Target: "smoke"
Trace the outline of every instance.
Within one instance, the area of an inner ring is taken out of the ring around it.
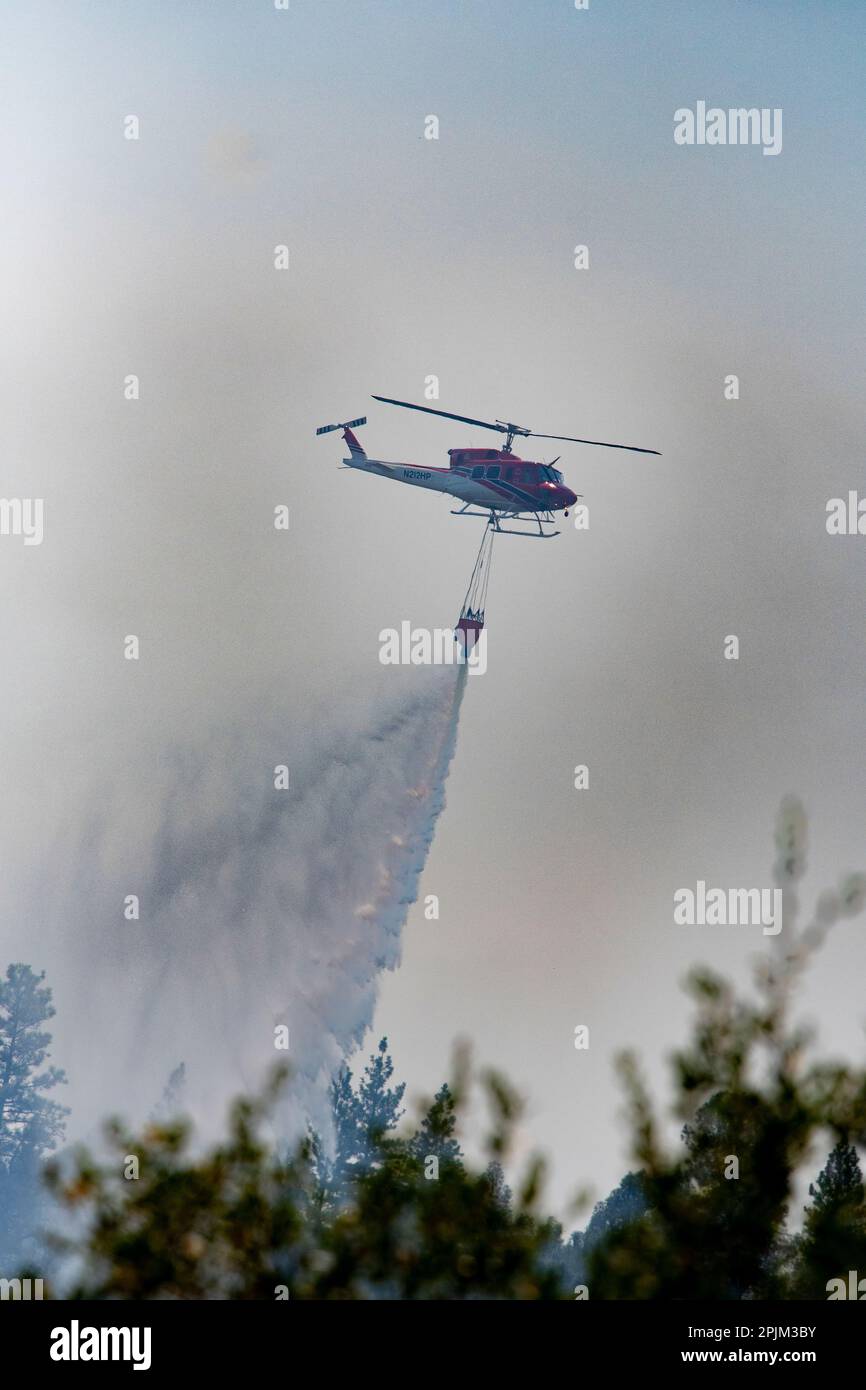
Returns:
[[[76,905],[58,926],[58,1044],[54,1053],[71,1075],[74,1128],[80,1132],[113,1109],[134,1120],[150,1112],[172,1070],[185,1063],[185,1107],[206,1133],[221,1121],[229,1097],[259,1084],[270,1064],[288,1056],[275,1048],[275,1028],[287,1024],[295,1081],[282,1129],[298,1130],[308,1115],[321,1124],[327,1081],[343,1057],[359,1044],[372,1021],[381,973],[400,964],[401,934],[444,802],[446,780],[456,741],[466,667],[394,671],[401,688],[384,709],[324,725],[319,717],[292,748],[285,716],[257,725],[256,731],[224,731],[199,747],[176,748],[153,768],[150,787],[99,811],[70,861],[88,867],[59,901]],[[140,917],[126,921],[122,905],[129,894],[138,896]],[[75,1003],[77,1027],[63,1026],[64,997]],[[275,768],[288,767],[288,789],[275,787]]]

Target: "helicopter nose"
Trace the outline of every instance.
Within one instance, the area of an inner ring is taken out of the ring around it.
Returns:
[[[574,492],[564,487],[560,489],[561,499],[561,505],[566,509],[570,508],[578,501],[577,496]]]

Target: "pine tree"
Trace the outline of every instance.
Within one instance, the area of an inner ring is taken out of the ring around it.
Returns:
[[[42,1162],[64,1136],[66,1108],[47,1098],[45,1093],[66,1080],[64,1073],[54,1066],[43,1067],[52,1037],[40,1027],[54,1016],[50,988],[43,984],[44,972],[37,976],[27,964],[9,965],[5,979],[0,982],[0,1252],[4,1269],[23,1256],[23,1242],[34,1233],[41,1199],[40,1171]]]
[[[359,1125],[362,1138],[362,1157],[373,1160],[376,1140],[395,1128],[404,1112],[400,1107],[405,1090],[405,1082],[393,1087],[389,1085],[394,1071],[393,1061],[388,1051],[388,1041],[386,1036],[380,1040],[377,1052],[371,1056],[363,1075],[357,1096]]]
[[[822,1214],[840,1207],[861,1207],[864,1200],[863,1180],[856,1148],[842,1137],[831,1152],[823,1169],[814,1183],[809,1185],[809,1195],[813,1198],[812,1211]]]
[[[583,1238],[582,1249],[588,1252],[609,1234],[641,1218],[650,1209],[640,1172],[631,1172],[626,1174],[617,1187],[602,1201],[596,1204]]]
[[[793,1297],[812,1298],[826,1289],[827,1281],[847,1273],[851,1269],[866,1269],[866,1207],[861,1170],[856,1150],[844,1134],[834,1147],[817,1179],[809,1185],[810,1205],[806,1207],[802,1233],[794,1239],[791,1254]]]
[[[156,1121],[166,1121],[170,1122],[178,1119],[181,1107],[183,1103],[186,1085],[185,1063],[181,1062],[170,1074],[159,1101],[154,1110],[153,1117]]]
[[[334,1136],[334,1159],[329,1177],[332,1182],[342,1180],[348,1169],[357,1164],[361,1156],[361,1143],[358,1102],[352,1084],[352,1070],[344,1064],[332,1080],[330,1088],[330,1096]]]
[[[329,1184],[338,1196],[345,1197],[352,1177],[374,1165],[379,1155],[379,1141],[396,1127],[403,1113],[401,1104],[406,1084],[390,1085],[394,1070],[393,1061],[388,1052],[387,1037],[382,1037],[375,1054],[371,1055],[356,1091],[353,1085],[353,1072],[345,1064],[331,1081],[330,1094],[334,1135],[334,1162],[330,1165]]]
[[[493,1160],[487,1165],[486,1174],[491,1188],[494,1201],[504,1209],[510,1208],[512,1201],[512,1192],[505,1180],[503,1165],[497,1160]]]
[[[432,1156],[438,1158],[440,1165],[446,1163],[461,1163],[463,1155],[459,1143],[455,1137],[457,1117],[453,1094],[446,1082],[438,1091],[410,1145],[411,1151],[421,1162]]]
[[[304,1155],[309,1174],[308,1193],[308,1204],[311,1213],[319,1223],[328,1211],[332,1209],[335,1195],[333,1166],[328,1160],[321,1136],[308,1121],[307,1128]],[[281,1156],[281,1161],[288,1166],[291,1162],[291,1151],[286,1147]]]

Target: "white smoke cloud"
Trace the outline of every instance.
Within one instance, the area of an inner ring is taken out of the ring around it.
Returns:
[[[188,1110],[206,1132],[222,1121],[228,1097],[259,1084],[270,1064],[287,1056],[274,1048],[274,1026],[287,1023],[296,1078],[282,1128],[299,1129],[308,1114],[321,1125],[327,1080],[342,1058],[359,1043],[372,1020],[381,973],[399,964],[402,930],[431,842],[456,741],[466,668],[413,669],[394,673],[400,691],[374,715],[298,729],[298,722],[274,718],[248,732],[225,732],[199,747],[177,749],[156,768],[149,790],[113,798],[112,810],[72,848],[72,864],[89,866],[56,901],[62,905],[50,965],[79,1011],[75,1028],[59,1016],[57,1057],[71,1074],[74,1132],[112,1110],[139,1119],[151,1109],[169,1072],[182,1060],[186,1065]],[[140,921],[123,921],[122,900],[133,891],[140,899]],[[274,789],[275,765],[289,766],[289,790]]]

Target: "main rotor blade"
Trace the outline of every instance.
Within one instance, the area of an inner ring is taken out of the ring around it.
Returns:
[[[613,448],[654,455],[661,456],[660,451],[633,446],[583,439],[579,439],[572,437],[542,434],[532,431],[532,437],[574,442],[602,447]]]
[[[542,433],[526,430],[520,427],[485,421],[433,408],[384,397],[374,394],[372,398],[384,403],[392,404],[397,406],[435,415],[506,434],[517,433],[522,435],[568,442],[576,442],[601,447],[606,447],[647,454],[661,456],[659,451],[632,446]]]
[[[382,402],[427,413],[433,414],[465,423],[494,430],[503,433],[508,433],[507,428],[499,424],[484,421],[428,407],[418,405],[376,395],[371,397]]]

